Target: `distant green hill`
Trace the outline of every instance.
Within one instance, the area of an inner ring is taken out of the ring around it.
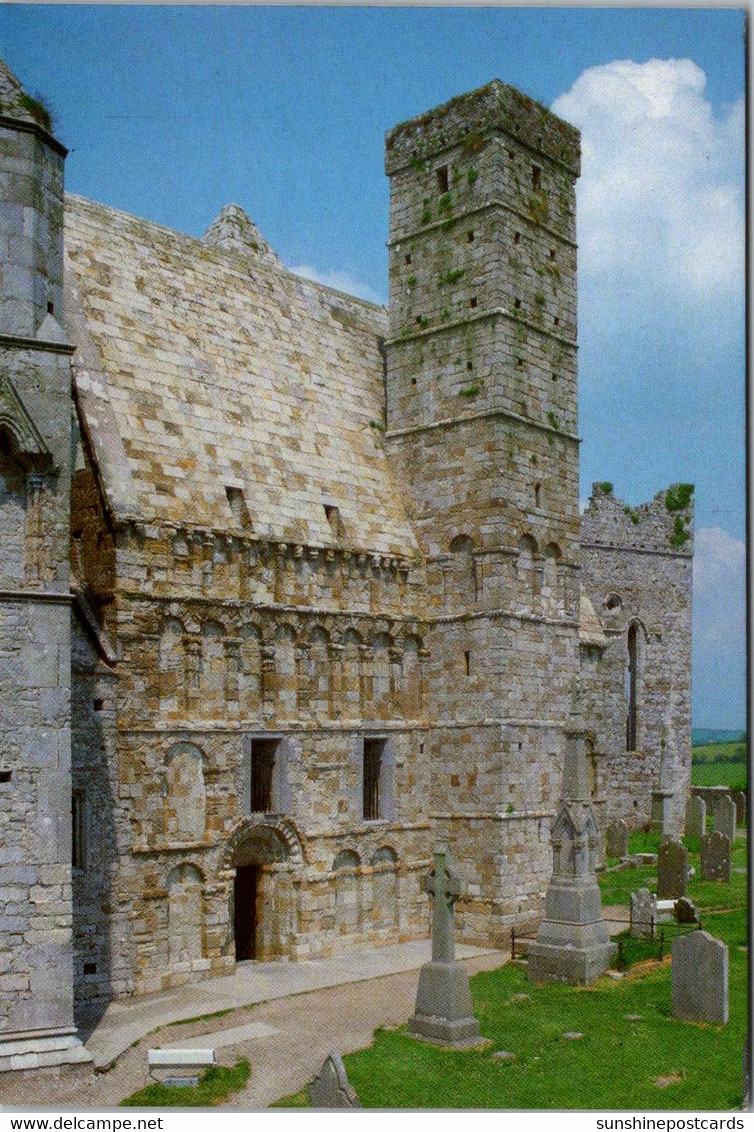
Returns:
[[[692,728],[692,746],[705,745],[712,743],[720,743],[729,742],[746,741],[746,730],[730,730],[698,728]]]

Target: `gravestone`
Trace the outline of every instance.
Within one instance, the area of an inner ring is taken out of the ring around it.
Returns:
[[[728,948],[723,942],[715,939],[705,931],[697,930],[676,938],[672,945],[671,986],[672,1016],[683,1020],[707,1022],[718,1025],[726,1025],[728,1018]]]
[[[635,937],[648,936],[654,936],[655,926],[657,919],[657,897],[645,887],[641,887],[638,891],[630,894],[630,934]]]
[[[702,838],[700,845],[701,879],[729,883],[731,879],[731,843],[728,837],[716,829]]]
[[[462,963],[455,961],[454,936],[454,904],[466,889],[465,882],[453,869],[448,845],[441,844],[436,847],[434,854],[434,866],[424,881],[424,889],[432,899],[432,960],[421,969],[416,1000],[415,1013],[408,1023],[407,1031],[418,1038],[456,1047],[478,1044],[481,1037],[478,1020],[473,1016],[468,976]]]
[[[742,791],[736,791],[731,795],[736,809],[736,822],[737,826],[742,826],[746,824],[747,810],[747,795]]]
[[[730,795],[725,794],[716,803],[714,811],[714,830],[723,834],[729,838],[732,847],[735,840],[736,822],[736,807]]]
[[[617,819],[607,829],[606,840],[606,852],[608,856],[615,857],[623,857],[627,855],[628,851],[628,828],[626,822],[621,819]]]
[[[600,837],[592,804],[586,756],[584,731],[578,703],[578,689],[574,688],[571,713],[565,736],[565,753],[562,790],[551,834],[553,853],[553,872],[545,897],[544,917],[539,927],[536,941],[528,947],[528,978],[534,983],[551,982],[586,984],[594,982],[606,971],[616,950],[602,916],[601,895],[596,876]]]
[[[674,900],[686,895],[688,875],[688,855],[685,847],[681,842],[668,838],[662,841],[658,854],[658,875],[657,896],[659,900],[670,899]]]
[[[685,819],[685,833],[687,837],[702,837],[705,831],[706,813],[706,803],[704,799],[697,795],[691,795],[686,806]]]
[[[675,902],[674,909],[674,913],[675,919],[678,924],[697,924],[700,922],[698,910],[692,901],[687,897],[682,897]]]
[[[340,1055],[336,1052],[331,1052],[325,1060],[320,1070],[308,1087],[310,1102],[312,1108],[329,1109],[361,1107],[359,1099],[349,1081]]]

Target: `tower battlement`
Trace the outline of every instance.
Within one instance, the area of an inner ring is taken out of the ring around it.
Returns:
[[[633,507],[613,495],[613,484],[596,482],[593,486],[588,508],[582,517],[582,544],[604,547],[611,547],[649,552],[676,554],[691,557],[693,550],[694,487],[690,484],[673,484],[658,493],[649,501]]]
[[[388,175],[414,162],[420,162],[459,145],[469,150],[483,136],[499,133],[514,139],[551,160],[562,163],[575,178],[580,175],[580,138],[578,130],[523,93],[496,79],[481,88],[454,98],[441,106],[401,124],[386,133],[385,169]]]

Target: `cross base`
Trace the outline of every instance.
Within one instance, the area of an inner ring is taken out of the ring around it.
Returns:
[[[415,1014],[407,1025],[408,1032],[417,1037],[451,1046],[474,1045],[480,1043],[481,1035],[478,1022],[473,1016],[468,976],[463,964],[456,962],[445,962],[431,961],[421,969],[417,993]]]

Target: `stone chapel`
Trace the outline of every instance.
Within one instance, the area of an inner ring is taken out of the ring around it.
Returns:
[[[0,63],[0,1070],[21,1050],[43,1065],[83,1058],[73,1020],[74,1004],[153,991],[256,959],[306,959],[428,935],[429,910],[420,886],[436,840],[447,841],[469,889],[456,908],[459,939],[493,945],[507,941],[511,926],[537,921],[552,868],[550,831],[562,784],[565,728],[578,682],[594,810],[601,828],[614,818],[679,833],[690,777],[690,641],[693,488],[676,484],[635,509],[618,500],[610,483],[595,484],[586,513],[579,514],[575,187],[580,165],[579,132],[499,80],[388,131],[385,164],[391,187],[388,310],[290,274],[241,207],[228,206],[200,240],[63,192],[64,147],[42,107]]]

